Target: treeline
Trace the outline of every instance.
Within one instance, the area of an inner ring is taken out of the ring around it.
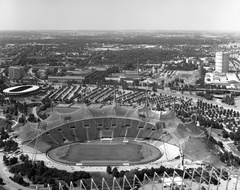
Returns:
[[[9,139],[9,134],[5,131],[4,127],[1,127],[0,134],[0,148],[4,148],[2,149],[6,152],[14,151],[13,152],[17,150],[18,148],[18,143],[14,141],[11,139]]]
[[[181,62],[183,63],[173,64],[174,63],[166,65],[165,68],[165,69],[170,70],[176,70],[191,71],[199,69],[197,68],[199,67],[195,64],[191,63]]]
[[[8,152],[12,151],[13,152],[17,150],[18,148],[18,143],[16,142],[11,139],[10,140],[4,141],[1,139],[0,140],[0,148],[4,148],[2,149],[6,152]]]
[[[233,95],[225,95],[227,96],[223,97],[222,102],[227,104],[230,105],[235,105],[235,100]]]
[[[39,121],[34,115],[30,113],[29,116],[28,114],[28,110],[30,106],[31,107],[35,106],[35,104],[29,105],[25,103],[27,102],[22,103],[18,102],[15,100],[10,99],[9,103],[6,104],[10,105],[5,109],[3,110],[3,114],[4,114],[7,120],[6,123],[7,121],[10,125],[11,127],[12,123],[8,120],[11,120],[15,117],[19,115],[19,113],[23,113],[21,117],[18,118],[18,122],[21,123],[25,124],[27,121],[34,122],[39,122]],[[25,115],[28,116],[27,118],[26,119]]]
[[[196,95],[202,97],[203,97],[208,100],[212,100],[213,99],[213,95],[208,91],[204,92],[196,92]]]
[[[98,71],[94,73],[92,73],[90,77],[86,77],[83,82],[83,85],[90,84],[92,84],[105,85],[106,81],[105,82],[105,77],[109,76],[112,73],[119,73],[119,71],[118,67],[114,66],[105,71]]]
[[[18,102],[15,100],[10,100],[11,106],[8,106],[6,110],[3,110],[4,115],[5,114],[9,114],[16,115],[18,114],[18,111],[22,113],[23,113],[27,114],[28,108],[28,104],[27,106],[26,102],[22,103]]]
[[[208,45],[217,44],[227,44],[230,40],[227,38],[219,38],[223,36],[218,35],[220,34],[213,33],[213,35],[217,35],[219,36],[218,40],[214,39],[207,38],[199,33],[192,32],[191,35],[185,35],[190,33],[176,31],[178,32],[172,31],[168,31],[144,32],[117,32],[110,32],[104,31],[100,32],[98,31],[93,34],[93,31],[89,31],[89,34],[85,33],[81,35],[72,36],[71,33],[60,31],[59,33],[55,31],[51,34],[57,38],[51,39],[47,39],[37,38],[38,36],[42,36],[42,33],[37,31],[27,32],[21,31],[13,32],[6,31],[8,32],[0,32],[3,37],[0,44],[15,43],[21,44],[25,43],[47,43],[45,44],[54,43],[58,43],[63,44],[61,43],[75,44],[81,46],[87,43],[104,43],[109,44],[113,43],[124,44],[150,44],[173,45],[180,45],[184,44],[195,45],[210,44]],[[32,36],[37,36],[34,40]],[[21,36],[21,38],[17,38],[16,36]]]
[[[98,52],[98,54],[93,57],[92,55],[91,59],[93,63],[104,64],[114,64],[125,65],[126,63],[130,63],[134,64],[135,69],[137,66],[137,61],[138,59],[140,64],[145,64],[148,60],[152,63],[160,63],[163,61],[167,61],[172,59],[180,55],[180,52],[176,50],[170,50],[172,49],[164,50],[163,50],[159,48],[150,49],[139,48],[135,49],[126,50],[118,51],[112,51]],[[104,58],[104,59],[101,58],[105,57]]]
[[[81,179],[87,179],[91,177],[91,176],[88,172],[82,171],[78,171],[71,173],[68,172],[64,170],[59,170],[55,168],[49,168],[45,165],[43,161],[33,162],[31,161],[27,155],[25,155],[21,154],[19,158],[15,157],[11,158],[4,157],[4,163],[9,163],[9,167],[11,161],[11,166],[9,172],[13,173],[14,175],[15,176],[11,179],[14,181],[22,185],[27,186],[30,184],[24,181],[25,177],[29,179],[32,183],[37,185],[38,184],[42,185],[46,188],[48,183],[51,186],[52,190],[58,190],[58,185],[60,181],[66,183],[66,184],[70,184],[70,182],[73,182],[74,186],[77,186],[76,182]]]

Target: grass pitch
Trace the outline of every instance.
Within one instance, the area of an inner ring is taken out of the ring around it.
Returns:
[[[148,162],[161,157],[161,152],[157,148],[150,145],[145,144],[131,143],[125,143],[121,142],[117,143],[103,143],[97,142],[99,143],[76,143],[59,147],[55,149],[48,152],[48,156],[53,160],[68,164],[84,163],[87,165],[91,163],[90,165],[111,165],[111,163],[118,165],[126,162],[131,163],[135,163]]]

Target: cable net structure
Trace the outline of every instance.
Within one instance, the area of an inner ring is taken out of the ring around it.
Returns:
[[[85,142],[105,137],[112,139],[120,137],[124,139],[131,138],[137,140],[146,139],[150,139],[167,143],[177,146],[183,152],[184,156],[192,161],[205,161],[209,164],[218,164],[219,162],[216,155],[218,151],[217,146],[212,145],[210,141],[206,137],[203,130],[196,126],[194,122],[184,123],[178,118],[174,112],[170,112],[159,115],[145,106],[141,108],[137,109],[133,107],[129,107],[116,105],[99,106],[91,107],[81,104],[75,111],[62,113],[58,109],[53,111],[48,118],[43,121],[46,126],[40,133],[37,124],[29,123],[19,129],[17,133],[19,139],[22,144],[26,144],[31,147],[42,153],[47,152],[50,148],[54,148],[69,143],[78,141]],[[41,142],[41,146],[38,146],[39,142],[39,138]],[[197,156],[198,154],[203,156]]]
[[[135,109],[137,108],[115,105],[116,106],[90,107],[83,104],[75,111],[62,113],[58,110],[53,110],[49,117],[43,121],[46,125],[46,127],[39,129],[36,124],[28,123],[19,129],[17,133],[20,141],[27,146],[34,148],[35,152],[45,153],[50,149],[61,146],[68,143],[72,143],[77,141],[86,142],[93,139],[101,139],[102,136],[113,139],[121,137],[121,139],[131,138],[139,142],[144,139],[149,139],[161,143],[166,143],[171,144],[182,150],[183,155],[188,159],[192,161],[200,161],[208,164],[212,166],[217,166],[221,165],[220,161],[217,155],[219,151],[218,146],[214,144],[206,137],[205,132],[196,126],[194,122],[183,123],[176,115],[173,111],[159,115],[145,106],[139,109]],[[72,190],[81,189],[111,190],[134,189],[150,190],[155,189],[174,189],[181,188],[183,185],[189,189],[202,189],[203,186],[206,189],[217,189],[219,184],[209,186],[209,181],[211,177],[217,180],[223,176],[223,172],[213,169],[211,171],[203,170],[195,170],[190,172],[183,168],[181,176],[177,173],[172,174],[166,173],[160,175],[156,173],[155,176],[149,176],[144,174],[144,179],[139,180],[137,175],[133,178],[129,179],[125,176],[120,183],[119,179],[115,179],[110,185],[103,180],[101,184],[96,185],[92,178],[90,186],[85,186],[85,181],[80,181],[81,186],[74,187],[70,183],[68,188]],[[231,179],[232,184],[231,189],[237,188],[238,178],[235,174]],[[228,186],[227,182],[231,180],[227,178],[221,181],[221,185],[225,184],[224,189]],[[59,190],[64,189],[59,184]],[[170,148],[164,152],[171,152]],[[50,185],[47,189],[51,189]],[[162,147],[167,148],[167,146]]]
[[[221,161],[220,161],[218,156],[217,155],[219,154],[219,150],[218,146],[214,144],[206,137],[193,137],[189,136],[181,145],[182,150],[186,158],[187,158],[193,161],[200,161],[203,163],[216,166],[221,165]]]
[[[161,137],[161,141],[178,146],[179,148],[182,152],[185,158],[186,158],[192,161],[199,161],[199,162],[215,166],[219,166],[223,165],[220,160],[218,156],[220,150],[219,146],[211,142],[207,137],[204,131],[195,125],[194,121],[190,121],[192,122],[184,123],[179,123],[173,127],[168,128],[167,126],[165,129],[165,133],[166,134]]]
[[[112,181],[106,181],[103,177],[100,183],[91,178],[87,181],[83,180],[79,180],[79,186],[75,187],[71,181],[67,186],[60,183],[58,185],[58,190],[110,190],[149,190],[184,190],[188,189],[195,190],[238,190],[240,187],[240,176],[239,171],[230,172],[225,168],[221,168],[217,169],[213,167],[208,169],[206,168],[200,167],[198,168],[190,168],[174,169],[167,171],[158,171],[151,174],[144,173],[141,175],[137,174],[133,174],[131,177],[126,175],[120,178],[113,177]],[[49,187],[43,188],[36,186],[36,189],[41,190],[52,190],[51,185],[47,186]]]

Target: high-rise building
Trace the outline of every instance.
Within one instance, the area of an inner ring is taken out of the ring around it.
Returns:
[[[227,73],[229,70],[229,53],[225,52],[216,52],[215,61],[215,71],[217,71],[221,73]]]
[[[19,80],[23,78],[24,76],[24,71],[23,67],[19,66],[10,66],[9,69],[9,79],[12,80]]]

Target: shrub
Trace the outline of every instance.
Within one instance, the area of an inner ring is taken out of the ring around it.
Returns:
[[[0,184],[3,184],[3,180],[0,176]]]
[[[237,150],[240,151],[240,146],[239,147],[238,145]]]

